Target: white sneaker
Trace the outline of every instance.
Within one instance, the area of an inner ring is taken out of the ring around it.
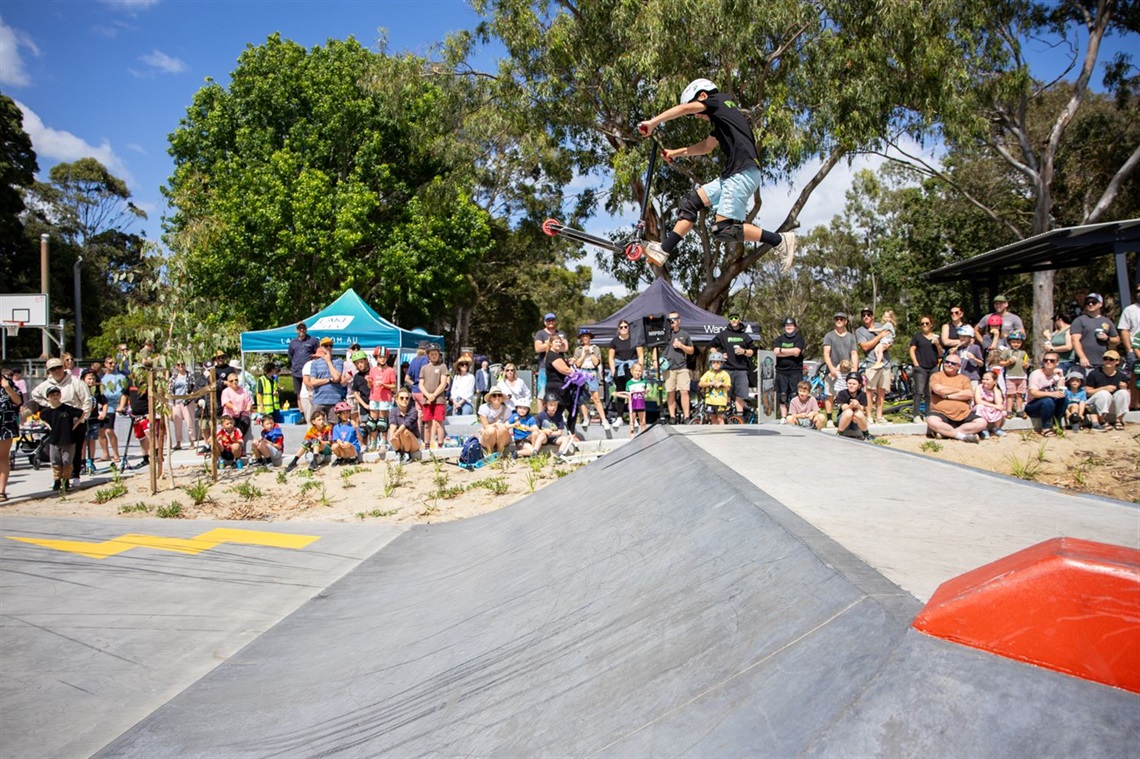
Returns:
[[[602,419],[602,427],[604,431],[610,431],[612,428],[611,424],[608,420]]]
[[[776,253],[781,256],[781,271],[786,274],[791,271],[792,265],[794,259],[796,244],[796,235],[792,232],[779,233],[782,241],[776,249]]]
[[[622,427],[623,422],[621,417],[618,417],[610,422],[612,428],[615,429]]]
[[[923,424],[923,420],[921,416],[915,416],[913,419],[913,423],[918,424]]]
[[[669,254],[664,251],[660,242],[648,242],[645,246],[644,250],[647,257],[652,263],[660,267],[665,265]]]

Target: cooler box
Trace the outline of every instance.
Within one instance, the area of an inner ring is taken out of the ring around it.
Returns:
[[[281,415],[281,424],[291,424],[293,425],[302,424],[303,421],[301,411],[298,409],[290,409],[277,412]]]

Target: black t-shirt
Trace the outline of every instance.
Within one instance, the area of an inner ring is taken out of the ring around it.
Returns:
[[[848,390],[845,388],[836,394],[835,403],[836,407],[841,408],[843,405],[851,403],[852,399],[857,400],[865,410],[867,407],[867,396],[865,390],[859,390],[853,397]]]
[[[614,351],[614,358],[618,361],[633,361],[637,359],[637,347],[630,338],[622,338],[614,337],[610,345]]]
[[[929,339],[920,332],[914,335],[909,345],[915,348],[915,354],[920,368],[930,370],[936,368],[940,355],[940,349]]]
[[[711,342],[711,346],[719,349],[725,355],[724,368],[730,371],[740,371],[749,369],[749,358],[743,354],[737,355],[734,349],[738,345],[747,350],[752,348],[754,342],[750,334],[743,331],[735,331],[729,328],[717,334]]]
[[[1110,378],[1102,368],[1090,371],[1086,377],[1085,385],[1087,389],[1111,386],[1116,390],[1121,388],[1122,383],[1127,389],[1128,375],[1119,367],[1114,375]]]
[[[97,388],[91,393],[92,401],[92,407],[87,420],[93,422],[98,421],[98,417],[100,408],[107,405],[107,397]],[[107,410],[109,414],[113,410],[108,408]]]
[[[731,94],[719,92],[710,95],[703,102],[705,109],[703,113],[708,116],[713,126],[713,135],[725,153],[725,165],[721,175],[723,179],[749,168],[755,168],[759,166],[754,134],[746,116],[740,111],[739,106]]]
[[[82,419],[83,413],[82,409],[63,404],[56,408],[45,406],[41,408],[40,415],[41,420],[47,423],[51,429],[48,436],[48,444],[67,447],[79,440],[73,427],[74,419]]]
[[[351,386],[352,392],[358,394],[366,406],[369,402],[371,389],[368,372],[358,372],[353,375]]]
[[[545,368],[546,380],[545,392],[550,393],[552,392],[560,395],[562,392],[562,387],[568,375],[562,373],[552,364],[559,359],[564,359],[564,354],[550,350],[545,356],[543,364]]]
[[[137,417],[146,417],[149,413],[149,408],[148,397],[145,388],[141,390],[134,386],[128,387],[128,402],[131,415]]]
[[[319,340],[311,335],[307,335],[305,339],[296,336],[290,340],[288,348],[288,357],[290,365],[290,371],[293,376],[300,377],[305,363],[312,359],[319,347]]]
[[[796,356],[777,356],[776,361],[776,369],[780,372],[792,373],[796,371],[802,372],[804,359],[803,355],[806,345],[804,338],[797,331],[789,335],[785,332],[781,332],[774,341],[774,347],[786,348],[800,348],[800,353]]]

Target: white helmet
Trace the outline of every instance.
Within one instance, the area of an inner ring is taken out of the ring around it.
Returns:
[[[718,89],[714,83],[707,79],[699,78],[688,84],[681,95],[680,104],[686,104],[692,102],[702,90],[710,93],[716,93]]]

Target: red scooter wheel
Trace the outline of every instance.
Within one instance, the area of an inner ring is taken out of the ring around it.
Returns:
[[[637,261],[643,256],[643,249],[640,243],[633,243],[625,247],[625,255],[629,261]]]
[[[557,236],[558,232],[563,226],[560,222],[554,219],[548,219],[542,223],[542,229],[545,234],[549,236]]]

